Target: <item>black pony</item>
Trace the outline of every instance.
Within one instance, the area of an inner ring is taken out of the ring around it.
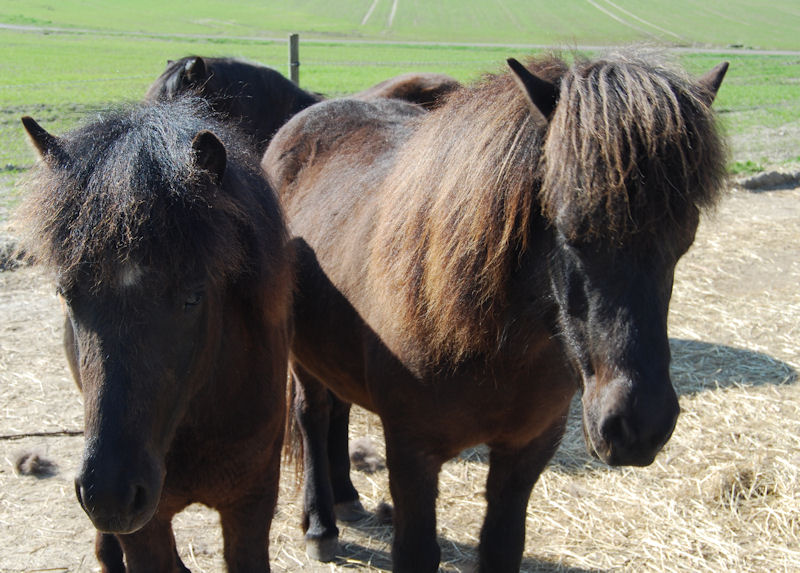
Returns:
[[[187,94],[197,95],[208,100],[214,110],[237,122],[241,130],[253,138],[256,151],[260,155],[265,150],[272,136],[287,120],[300,111],[322,100],[322,96],[303,90],[272,68],[233,58],[206,58],[195,56],[190,56],[168,62],[167,67],[148,90],[145,97],[147,101],[167,100]]]

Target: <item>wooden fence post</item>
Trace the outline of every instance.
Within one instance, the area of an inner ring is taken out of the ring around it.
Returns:
[[[299,68],[300,64],[299,59],[299,35],[295,33],[296,34],[290,34],[289,39],[289,72],[291,81],[299,86]]]

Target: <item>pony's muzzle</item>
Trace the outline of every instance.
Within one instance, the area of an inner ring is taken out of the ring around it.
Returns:
[[[616,385],[611,383],[611,396],[607,395],[598,409],[594,410],[591,404],[584,404],[584,428],[587,445],[592,453],[607,464],[614,466],[619,465],[646,466],[652,463],[656,456],[670,438],[675,427],[680,410],[677,398],[671,384],[667,384],[664,390],[648,395],[642,392],[629,394],[624,396],[614,396],[613,390]]]
[[[75,480],[76,495],[82,507],[98,531],[107,533],[126,534],[135,532],[148,523],[156,511],[161,492],[162,480],[157,468],[150,464],[138,472],[127,467],[112,468],[112,471],[103,471],[95,464],[84,463],[82,470]]]

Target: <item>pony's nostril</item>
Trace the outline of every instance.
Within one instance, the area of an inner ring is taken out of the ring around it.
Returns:
[[[601,427],[601,435],[607,444],[613,449],[627,448],[631,444],[633,437],[632,429],[629,423],[625,417],[621,415],[614,415],[608,417],[603,423]]]
[[[153,516],[152,502],[159,497],[153,494],[154,488],[148,486],[147,482],[143,480],[132,483],[117,483],[93,480],[94,474],[90,473],[90,477],[86,478],[83,472],[74,482],[76,496],[81,506],[99,531],[129,533],[145,523]]]
[[[146,489],[142,486],[134,486],[134,492],[133,499],[131,507],[131,512],[133,515],[137,514],[141,512],[147,507],[148,501],[148,497]]]
[[[77,478],[74,483],[76,496],[82,508],[86,508],[84,501],[83,488],[80,481]]]

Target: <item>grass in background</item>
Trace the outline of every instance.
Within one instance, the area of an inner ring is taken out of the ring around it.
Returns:
[[[210,56],[227,55],[247,58],[286,71],[287,51],[286,42],[239,39],[162,39],[84,34],[40,34],[2,30],[0,40],[5,55],[0,64],[0,121],[18,120],[15,115],[46,109],[57,110],[50,116],[58,121],[64,110],[106,107],[112,102],[141,99],[147,87],[163,70],[167,59],[193,54]],[[521,58],[531,52],[521,48],[440,46],[388,44],[305,43],[301,37],[301,84],[304,88],[334,97],[357,91],[396,74],[408,71],[431,71],[447,73],[464,82],[472,81],[485,72],[503,69],[505,59],[510,56]],[[800,118],[800,56],[687,54],[680,61],[694,74],[702,73],[725,58],[732,63],[715,106],[733,133],[755,127],[777,127]]]
[[[729,170],[732,175],[753,175],[764,171],[764,167],[760,164],[751,160],[744,161],[736,161],[730,164]]]
[[[263,63],[286,73],[288,56],[286,42],[236,40],[162,39],[84,34],[46,34],[0,30],[0,42],[6,56],[0,63],[0,77],[5,79],[0,85],[0,169],[10,170],[31,165],[34,155],[28,150],[19,120],[22,115],[32,115],[55,134],[68,129],[89,112],[106,108],[119,102],[140,100],[147,88],[164,69],[167,60],[193,54],[208,56],[236,56]],[[301,45],[301,85],[306,89],[334,97],[358,91],[397,74],[410,71],[432,71],[448,73],[464,82],[471,81],[484,71],[500,69],[509,53],[507,49],[487,47],[471,49],[460,47],[407,46],[388,44],[372,45],[309,43]]]
[[[147,88],[164,69],[167,60],[194,54],[209,56],[236,56],[269,65],[287,74],[287,42],[240,39],[155,38],[146,36],[122,36],[80,33],[40,33],[0,30],[0,42],[5,56],[0,62],[0,207],[0,222],[5,220],[18,201],[18,191],[13,188],[21,171],[31,166],[35,159],[20,122],[20,116],[31,115],[52,133],[59,134],[71,128],[91,114],[123,102],[141,100]],[[427,71],[448,73],[461,81],[470,82],[484,72],[501,69],[507,56],[525,53],[510,54],[508,49],[488,47],[478,48],[383,44],[368,45],[343,43],[301,43],[300,83],[305,89],[334,97],[358,91],[395,75],[410,71]]]
[[[798,165],[797,151],[800,147],[800,55],[731,55],[687,54],[680,59],[691,73],[701,74],[723,60],[730,61],[730,67],[714,105],[724,129],[730,140],[732,156],[731,171],[737,175],[747,174],[736,167],[736,163],[758,164],[764,169],[774,166]]]
[[[81,0],[61,0],[57,2],[0,0],[0,22],[11,24],[115,31],[121,33],[171,34],[195,34],[203,36],[282,37],[291,32],[299,32],[310,38],[361,39],[403,41],[516,43],[555,45],[627,43],[635,40],[682,45],[724,46],[737,45],[767,49],[797,49],[800,14],[795,0],[772,0],[768,3],[756,3],[746,0],[660,0],[642,3],[632,0],[586,2],[581,0],[504,0],[498,3],[479,0],[440,0],[434,3],[415,0],[351,0],[295,0],[291,3],[260,0],[169,2],[158,0],[122,0],[88,3]]]
[[[241,57],[266,64],[287,73],[287,42],[236,38],[161,37],[80,33],[40,33],[0,30],[4,57],[0,62],[0,222],[7,217],[3,213],[17,202],[10,188],[22,169],[29,167],[34,160],[18,118],[31,114],[53,133],[62,133],[93,112],[122,102],[140,100],[150,83],[164,70],[166,60],[192,54]],[[702,53],[680,55],[680,61],[694,74],[703,73],[725,58],[732,64],[715,105],[725,129],[735,143],[732,169],[742,171],[737,165],[796,162],[800,130],[800,56],[760,55],[719,55]],[[392,76],[409,71],[445,72],[464,82],[471,82],[485,73],[504,69],[507,56],[522,58],[531,53],[528,49],[491,46],[470,47],[380,43],[304,42],[301,35],[300,80],[303,88],[335,97],[358,91]],[[749,149],[753,142],[764,140],[773,141],[773,149]]]

